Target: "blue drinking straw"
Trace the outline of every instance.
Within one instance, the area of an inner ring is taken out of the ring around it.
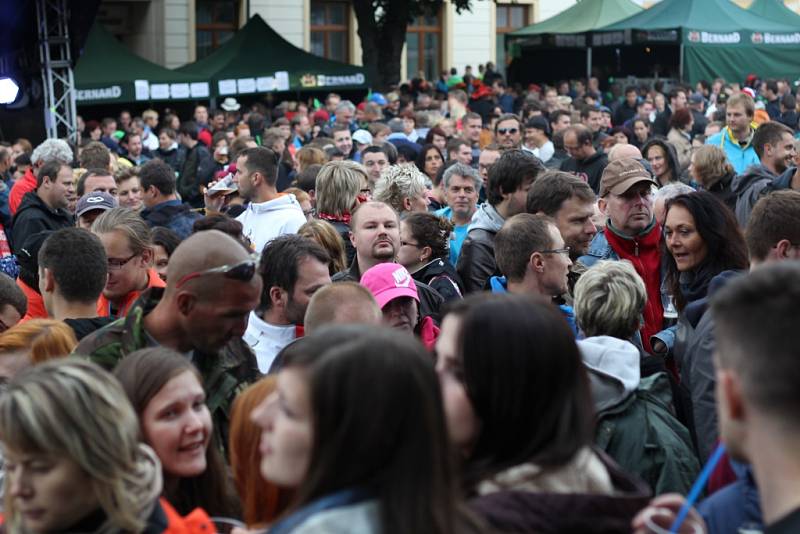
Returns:
[[[719,462],[725,451],[724,443],[720,442],[713,453],[708,460],[692,487],[683,506],[681,508],[671,527],[669,532],[675,534],[678,530],[688,514],[689,511],[697,500],[706,485],[711,474]]]

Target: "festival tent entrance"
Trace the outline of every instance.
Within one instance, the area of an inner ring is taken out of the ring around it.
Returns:
[[[592,49],[587,46],[587,32],[610,24],[642,11],[641,7],[629,0],[583,0],[557,15],[507,34],[506,44],[511,50],[510,56],[515,58],[508,70],[509,81],[522,82],[586,76],[590,74],[588,70],[592,60]]]
[[[164,100],[209,99],[209,82],[200,76],[173,71],[144,59],[131,52],[99,23],[94,23],[74,70],[74,77],[77,105],[84,105],[146,102]]]
[[[651,67],[656,61],[647,57],[672,58],[671,65],[677,77],[694,83],[702,79],[710,80],[716,77],[739,80],[752,71],[762,77],[794,77],[800,69],[800,57],[797,53],[797,46],[800,42],[800,25],[793,19],[777,20],[762,17],[739,7],[728,0],[663,0],[651,8],[593,32],[591,36],[591,47],[611,47],[620,58],[618,63],[629,68]]]
[[[210,81],[212,96],[227,96],[287,91],[295,91],[368,89],[368,82],[365,68],[326,59],[307,52],[292,45],[271,28],[259,15],[254,15],[230,40],[207,57],[180,68],[176,72],[202,77]]]

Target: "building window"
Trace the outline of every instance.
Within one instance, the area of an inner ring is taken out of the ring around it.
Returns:
[[[505,34],[506,34],[529,25],[530,6],[524,5],[509,5],[496,5],[496,67],[499,72],[504,72],[506,64],[507,52],[505,48]]]
[[[200,59],[205,57],[232,38],[239,26],[239,0],[195,0],[196,10],[196,58]]]
[[[421,71],[424,75],[426,80],[433,81],[437,80],[441,72],[442,56],[442,34],[441,11],[435,14],[417,17],[407,28],[406,39],[407,63],[407,79],[412,79],[418,77]]]
[[[322,57],[347,63],[349,62],[348,44],[349,28],[349,6],[347,2],[335,1],[312,1],[310,8],[310,44],[312,53]]]

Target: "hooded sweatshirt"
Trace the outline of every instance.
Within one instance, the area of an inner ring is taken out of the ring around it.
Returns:
[[[598,151],[584,160],[577,160],[574,158],[569,158],[561,164],[561,170],[567,172],[574,174],[589,184],[597,195],[599,191],[601,177],[604,170],[608,163],[608,157],[603,151]]]
[[[759,163],[748,167],[743,173],[733,178],[731,189],[736,197],[735,215],[741,227],[745,227],[755,204],[763,195],[772,190],[788,188],[796,168],[791,166],[778,177],[768,169]]]
[[[475,213],[473,215],[471,224],[469,225],[468,232],[471,232],[476,229],[482,229],[492,233],[497,233],[502,227],[505,221],[505,220],[496,210],[492,205],[487,202],[478,206]]]
[[[591,392],[596,415],[595,445],[614,458],[625,471],[636,475],[649,484],[656,495],[669,492],[687,493],[699,470],[699,464],[693,450],[691,437],[688,431],[673,415],[671,390],[666,373],[659,373],[640,379],[641,359],[639,350],[630,342],[606,336],[599,336],[577,341],[583,362],[588,371]]]
[[[467,237],[463,243],[457,266],[457,271],[464,285],[466,292],[481,291],[490,277],[499,274],[494,256],[494,239],[496,234],[502,227],[505,220],[488,202],[478,206],[468,230]]]
[[[647,161],[647,152],[650,147],[655,145],[661,147],[666,154],[668,166],[671,171],[671,181],[674,182],[690,183],[686,175],[682,175],[677,152],[675,148],[671,143],[661,139],[650,139],[642,148],[641,152],[645,161]],[[659,187],[663,187],[666,183],[661,183],[660,179],[654,175],[657,182],[659,182]],[[653,171],[648,160],[648,170]]]
[[[54,209],[47,205],[36,192],[30,192],[25,194],[13,219],[11,234],[11,243],[13,252],[18,255],[27,237],[43,231],[50,230],[54,231],[59,229],[74,226],[73,216],[63,208]]]
[[[266,244],[273,239],[281,235],[297,233],[300,227],[307,222],[302,210],[294,195],[288,194],[263,203],[250,203],[245,211],[235,219],[243,224],[243,235],[250,240],[255,252],[260,254]]]
[[[596,336],[577,341],[584,364],[588,371],[592,396],[595,412],[599,413],[622,402],[634,393],[640,382],[640,354],[638,349],[630,342],[608,336]]]

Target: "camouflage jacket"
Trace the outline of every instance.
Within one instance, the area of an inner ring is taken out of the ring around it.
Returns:
[[[222,448],[226,450],[231,407],[236,396],[249,385],[261,378],[254,354],[245,342],[240,338],[234,338],[217,353],[205,353],[196,349],[193,354],[193,361],[203,377],[207,398],[206,402],[213,419],[216,435]],[[118,361],[133,351],[157,345],[155,340],[144,331],[143,319],[156,306],[163,294],[163,288],[152,288],[145,291],[131,307],[126,317],[121,318],[85,337],[74,350],[73,354],[87,357],[109,371],[113,370]]]

